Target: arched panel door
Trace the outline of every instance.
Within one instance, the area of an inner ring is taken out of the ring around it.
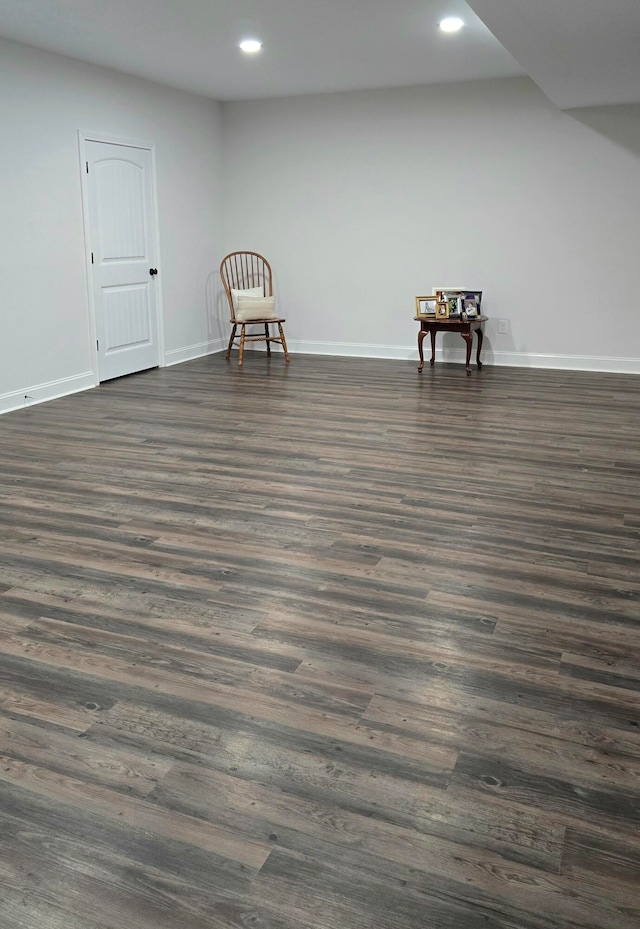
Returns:
[[[156,366],[160,363],[158,307],[158,284],[155,249],[155,228],[151,152],[147,149],[87,140],[86,158],[89,230],[91,249],[91,266],[96,323],[99,380],[103,381]]]

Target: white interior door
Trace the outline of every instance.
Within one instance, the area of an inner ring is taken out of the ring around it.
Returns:
[[[103,381],[156,366],[160,363],[155,225],[151,153],[148,149],[87,140],[85,150],[89,232],[94,305],[95,309],[99,381]]]

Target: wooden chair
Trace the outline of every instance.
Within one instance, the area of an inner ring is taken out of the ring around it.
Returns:
[[[267,352],[270,356],[272,342],[282,344],[286,362],[290,362],[283,327],[286,318],[274,317],[244,321],[236,319],[236,308],[231,290],[246,290],[260,286],[264,297],[273,296],[272,272],[269,264],[264,257],[254,252],[232,252],[223,259],[220,266],[220,274],[229,304],[232,330],[225,358],[229,360],[231,351],[235,342],[239,342],[239,367],[243,364],[245,342],[266,342]],[[264,334],[246,334],[246,327],[257,326],[264,326]],[[271,335],[270,325],[277,325],[279,336]],[[240,336],[236,334],[240,326]]]

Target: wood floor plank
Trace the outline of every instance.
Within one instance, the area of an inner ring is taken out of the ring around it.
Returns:
[[[563,894],[562,880],[539,874],[524,882],[510,866],[503,870],[482,861],[470,866],[465,886],[447,876],[423,875],[419,869],[397,867],[390,863],[383,872],[380,862],[356,852],[345,854],[339,864],[327,856],[319,859],[275,848],[256,883],[269,898],[285,898],[296,906],[306,899],[310,905],[321,908],[329,927],[374,925],[392,929],[433,925],[449,929],[487,925],[504,929],[580,929],[595,922],[610,929],[632,929],[638,916],[637,909],[611,906],[594,894],[588,899],[586,889],[580,900]],[[502,883],[504,887],[500,903],[496,902],[495,893]]]
[[[145,680],[156,686],[161,680],[181,684],[184,691],[189,690],[189,682],[203,694],[216,695],[222,704],[229,704],[234,694],[239,702],[244,692],[246,707],[254,707],[258,693],[265,708],[268,700],[276,713],[282,704],[290,704],[314,711],[323,711],[338,716],[359,718],[373,694],[365,688],[349,688],[327,682],[314,681],[308,683],[285,672],[207,651],[164,645],[130,635],[119,634],[45,618],[31,623],[13,643],[6,642],[6,650],[35,656],[58,655],[62,649],[71,649],[76,656],[86,656],[85,664],[94,667],[96,655],[104,656],[104,668],[111,667],[116,675],[129,678],[132,682]],[[295,661],[290,670],[296,671],[300,662]],[[254,653],[249,650],[244,658],[254,658]]]
[[[98,748],[87,739],[80,738],[78,734],[70,735],[41,728],[23,718],[12,720],[6,717],[0,717],[0,753],[9,755],[14,758],[39,764],[64,775],[69,774],[103,786],[113,786],[137,796],[143,796],[153,790],[159,778],[170,769],[170,764],[159,758],[153,760],[132,750],[109,751],[103,748]]]
[[[508,704],[520,704],[582,725],[618,729],[633,733],[637,729],[640,711],[636,694],[627,690],[569,678],[559,674],[543,676],[540,669],[529,669],[520,674],[516,665],[511,672],[504,667],[495,671],[475,669],[473,675],[461,671],[461,666],[437,661],[417,667],[390,661],[382,668],[354,655],[350,657],[335,655],[316,655],[303,662],[295,674],[312,679],[329,680],[347,687],[372,687],[380,695],[393,698],[397,696],[410,702],[436,703],[442,694],[446,701],[453,691],[458,699],[470,701],[491,699]]]
[[[405,772],[416,774],[415,762],[419,765],[420,779],[440,785],[446,782],[446,774],[452,770],[457,754],[456,750],[412,735],[398,734],[369,726],[365,722],[347,723],[336,715],[326,727],[320,720],[310,727],[304,718],[302,731],[297,729],[295,716],[291,715],[287,726],[263,720],[256,716],[224,715],[217,711],[210,722],[202,724],[198,718],[172,716],[156,708],[119,701],[114,708],[99,719],[95,730],[90,730],[89,737],[105,739],[105,732],[113,729],[145,739],[153,738],[153,744],[159,748],[164,743],[171,745],[174,752],[185,749],[205,755],[217,754],[216,763],[221,761],[223,741],[241,733],[243,738],[267,740],[288,749],[298,741],[306,753],[317,751],[322,739],[330,738],[326,744],[330,762],[337,754],[358,764],[371,753],[379,753],[379,770],[385,769],[385,758],[392,769],[400,757],[405,759]],[[201,708],[206,712],[207,704]]]
[[[26,880],[11,879],[12,886],[3,874],[2,891],[2,909],[3,929],[31,929],[36,926],[40,929],[114,929],[114,922],[108,923],[84,912],[73,911],[73,902],[70,909],[54,903],[40,890]]]
[[[32,823],[28,820],[1,815],[0,858],[0,877],[13,897],[18,893],[33,899],[48,912],[69,911],[76,915],[89,913],[88,926],[94,913],[110,928],[133,924],[144,929],[172,929],[177,924],[187,924],[197,929],[221,928],[235,925],[228,917],[241,898],[250,894],[248,881],[235,880],[236,897],[226,888],[233,887],[233,875],[227,871],[216,875],[214,856],[198,856],[187,847],[165,841],[162,855],[156,854],[159,866],[154,859],[155,842],[142,838],[137,845],[126,850],[115,850],[113,833],[100,831],[101,840],[92,839],[82,832],[80,838],[75,837],[72,823],[57,827]],[[215,894],[205,889],[213,885],[225,903],[221,914],[216,912],[220,907]],[[9,862],[8,848],[11,848],[11,864],[3,867],[3,862]],[[129,829],[133,845],[134,830]]]
[[[605,660],[634,659],[638,652],[637,631],[633,624],[596,623],[582,620],[574,620],[568,625],[558,625],[532,618],[528,623],[523,615],[516,616],[512,612],[495,626],[496,641],[537,648],[543,635],[548,647],[561,652],[573,652],[578,651],[585,657],[603,658]]]
[[[442,670],[453,670],[457,661],[474,670],[498,671],[515,666],[532,678],[538,668],[543,679],[559,667],[561,655],[556,650],[546,654],[496,642],[492,636],[466,636],[461,633],[454,635],[450,624],[448,636],[439,634],[438,623],[434,623],[433,635],[426,637],[429,612],[426,608],[422,635],[416,636],[410,644],[397,638],[394,627],[383,629],[377,627],[367,618],[362,618],[358,625],[334,620],[328,622],[314,618],[312,622],[290,610],[271,613],[252,631],[253,637],[271,636],[285,642],[290,641],[304,644],[307,654],[316,650],[326,655],[346,656],[355,655],[366,658],[374,667],[377,661],[390,667],[400,658],[409,670],[412,666],[423,669],[428,663]]]
[[[6,755],[0,755],[0,780],[7,785],[17,785],[50,800],[70,805],[76,810],[83,809],[117,823],[124,822],[137,829],[194,846],[258,871],[265,862],[270,850],[268,843],[237,836],[232,828],[226,829],[174,811],[168,811],[157,805],[119,791],[105,790],[102,786],[64,774],[60,774],[48,767],[27,763]]]
[[[156,749],[167,757],[181,757],[243,779],[288,790],[295,795],[315,797],[319,800],[330,798],[338,806],[395,821],[399,812],[417,816],[422,805],[431,802],[433,790],[445,790],[456,755],[451,750],[408,739],[386,740],[383,734],[358,726],[344,733],[343,738],[298,731],[289,727],[241,724],[232,730],[217,717],[210,724],[184,727],[192,734],[181,740],[178,729],[179,720],[171,721],[162,714],[119,706],[88,735],[93,745],[114,750],[123,742],[138,751]]]
[[[566,830],[566,839],[562,863],[562,872],[568,874],[582,871],[583,879],[588,880],[590,874],[596,879],[627,883],[629,887],[630,897],[637,907],[638,895],[637,890],[640,873],[640,850],[637,843],[630,837],[597,834],[590,830],[588,824],[583,827],[571,827]]]
[[[4,610],[0,613],[0,634],[11,633],[18,631],[29,623],[29,619],[27,619],[6,613]],[[2,604],[0,604],[0,609],[2,608]]]
[[[230,630],[247,633],[266,616],[265,612],[246,604],[239,603],[230,605],[208,599],[194,600],[188,591],[183,595],[179,587],[159,594],[140,589],[106,583],[96,584],[59,578],[54,586],[55,593],[51,594],[52,584],[39,578],[20,587],[13,587],[0,597],[0,604],[9,615],[33,620],[43,615],[50,615],[63,602],[63,611],[90,616],[94,614],[110,616],[123,620],[134,619],[140,615],[158,623],[160,635],[163,627],[175,628],[177,635],[187,629],[207,630],[213,627],[215,631]],[[67,620],[68,616],[53,617]]]
[[[7,631],[16,631],[42,618],[139,638],[152,636],[153,642],[200,650],[235,659],[276,669],[293,671],[299,666],[303,652],[263,638],[258,642],[243,632],[223,627],[220,611],[212,608],[210,617],[206,615],[206,609],[190,610],[188,616],[168,616],[132,607],[125,611],[104,602],[77,598],[72,600],[31,591],[22,591],[11,589],[0,600],[0,607],[14,615],[7,618],[15,620],[14,624],[7,627]],[[256,612],[247,625],[247,632],[263,618],[263,614]]]
[[[84,705],[66,700],[30,682],[21,686],[8,686],[4,681],[0,687],[0,713],[11,718],[23,717],[29,720],[39,720],[82,733],[86,731],[94,722],[95,712],[101,708],[91,700]],[[3,669],[3,677],[7,678],[6,669]]]
[[[608,787],[613,779],[617,786],[631,790],[640,789],[640,758],[637,752],[613,754],[610,745],[603,749],[599,746],[587,746],[581,741],[552,737],[549,730],[536,733],[516,725],[517,713],[509,721],[511,725],[504,724],[509,717],[509,709],[491,719],[470,718],[458,710],[453,713],[441,707],[434,709],[396,702],[377,697],[371,702],[364,715],[364,719],[399,732],[421,733],[431,740],[445,744],[459,751],[474,752],[481,745],[484,757],[492,756],[519,767],[524,767],[532,774],[542,774],[587,787]],[[624,740],[620,739],[619,748],[624,748]],[[634,742],[634,748],[640,748],[640,742]]]
[[[609,787],[598,786],[585,786],[549,774],[542,775],[494,757],[461,752],[452,779],[452,784],[481,792],[492,792],[524,807],[540,809],[568,825],[579,825],[584,822],[589,822],[606,830],[637,834],[640,821],[640,790],[618,787],[613,770]],[[622,762],[618,765],[624,770],[626,765]]]
[[[411,864],[431,873],[434,856],[438,859],[437,869],[453,872],[469,855],[488,860],[492,854],[546,871],[558,873],[564,844],[565,827],[533,811],[511,810],[501,803],[475,804],[473,798],[458,791],[452,803],[451,791],[423,791],[418,811],[408,815],[397,810],[391,819],[388,809],[378,812],[368,809],[363,813],[319,798],[317,794],[296,792],[288,787],[248,780],[238,772],[230,773],[194,764],[195,759],[175,766],[149,798],[168,808],[233,828],[244,835],[303,853],[313,853],[316,841],[337,847],[327,852],[330,857],[340,858],[342,850],[355,848],[403,864]]]
[[[491,698],[474,699],[454,688],[441,687],[431,701],[418,703],[400,700],[376,694],[362,718],[370,724],[459,743],[482,740],[486,727],[494,727],[507,739],[522,741],[533,746],[535,739],[559,750],[558,741],[574,743],[602,752],[604,756],[613,755],[640,757],[640,731],[634,726],[627,731],[599,726],[593,721],[583,724],[576,723],[570,716],[560,717],[553,713]]]
[[[628,655],[623,659],[607,655],[603,656],[584,655],[568,652],[564,652],[561,659],[561,672],[587,680],[615,687],[619,687],[637,692],[640,690],[640,649],[634,654]]]

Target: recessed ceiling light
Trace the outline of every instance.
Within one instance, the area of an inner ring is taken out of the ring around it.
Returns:
[[[239,47],[243,52],[251,54],[258,52],[262,49],[262,43],[258,40],[252,39],[248,39],[240,42]]]
[[[464,21],[457,17],[450,17],[442,20],[439,25],[441,30],[448,33],[458,32],[464,25]]]

